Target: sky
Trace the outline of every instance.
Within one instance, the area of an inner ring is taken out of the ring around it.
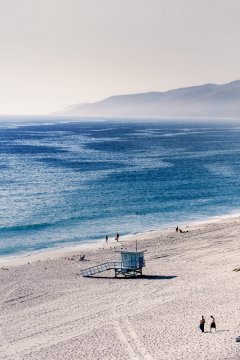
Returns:
[[[62,109],[69,105],[80,103],[97,101],[112,95],[156,91],[165,91],[170,89],[207,83],[225,83],[240,79],[240,0],[20,0],[0,0],[0,114],[45,114]]]

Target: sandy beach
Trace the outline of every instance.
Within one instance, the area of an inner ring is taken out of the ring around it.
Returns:
[[[240,266],[240,217],[235,217],[182,227],[187,232],[180,234],[173,229],[150,232],[136,236],[139,250],[146,250],[145,257],[146,264],[143,277],[129,279],[121,278],[115,279],[112,271],[104,272],[93,278],[83,278],[80,274],[80,270],[110,260],[118,259],[120,255],[114,251],[122,248],[135,249],[135,238],[121,240],[118,244],[111,239],[108,244],[98,244],[91,248],[86,248],[43,254],[0,262],[0,359],[9,360],[50,360],[76,359],[93,360],[97,359],[116,360],[135,360],[140,359],[153,360],[197,359],[234,360],[240,359],[240,344],[234,340],[240,333],[240,272],[232,271]],[[211,314],[216,318],[217,332],[210,333],[209,328]],[[200,333],[199,322],[203,314],[206,320],[205,333]],[[79,256],[84,253],[87,261],[79,261]]]

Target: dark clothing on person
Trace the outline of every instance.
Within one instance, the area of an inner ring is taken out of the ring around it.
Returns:
[[[211,315],[212,320],[210,326],[210,333],[212,329],[215,329],[216,332],[216,325],[215,318],[212,316]]]
[[[203,333],[204,331],[205,320],[203,316],[202,319],[200,321],[200,329]]]
[[[211,324],[211,328],[212,328],[216,329],[216,324],[214,320]]]

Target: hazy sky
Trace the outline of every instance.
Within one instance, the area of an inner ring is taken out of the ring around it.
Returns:
[[[222,83],[240,79],[240,0],[0,0],[0,114],[41,114],[61,109],[68,105],[81,102],[95,101],[111,95],[138,92],[157,91],[209,82]]]

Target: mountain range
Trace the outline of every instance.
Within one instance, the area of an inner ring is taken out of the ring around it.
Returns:
[[[240,79],[229,83],[220,85],[214,84],[206,84],[197,86],[187,87],[161,92],[152,92],[112,96],[97,102],[92,103],[78,104],[70,106],[57,114],[65,115],[94,117],[98,116],[105,117],[174,117],[201,118],[201,117],[222,118],[240,118]]]

